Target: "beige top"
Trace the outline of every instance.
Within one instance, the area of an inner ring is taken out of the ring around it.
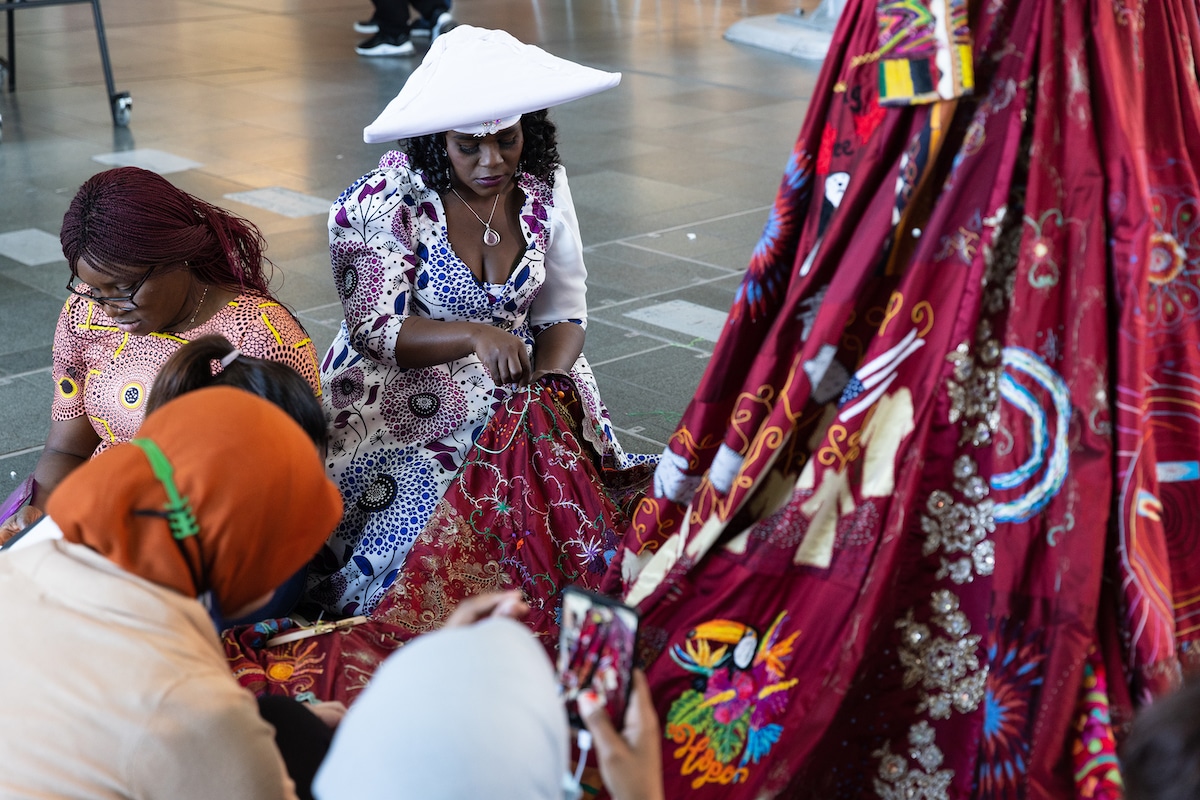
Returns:
[[[20,551],[0,554],[0,706],[5,712],[0,731],[0,798],[169,798],[173,800],[224,798],[263,800],[297,797],[275,744],[273,730],[258,714],[255,698],[233,681],[208,614],[197,601],[131,575],[89,548],[61,541],[44,541]]]

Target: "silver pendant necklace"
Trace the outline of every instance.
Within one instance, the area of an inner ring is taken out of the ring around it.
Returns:
[[[483,243],[487,246],[491,247],[499,244],[501,240],[500,234],[492,228],[490,224],[493,218],[497,208],[500,195],[496,195],[491,213],[486,221],[471,207],[452,186],[451,190],[460,201],[477,219],[485,228],[482,238]]]

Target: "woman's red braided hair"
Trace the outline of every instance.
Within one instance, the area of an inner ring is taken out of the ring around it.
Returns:
[[[234,291],[250,290],[269,295],[268,278],[264,271],[266,241],[255,224],[179,189],[157,173],[134,167],[121,167],[95,174],[80,187],[64,216],[60,237],[63,253],[73,274],[81,257],[95,270],[119,278],[138,278],[148,269],[172,270],[186,267],[204,282]]]

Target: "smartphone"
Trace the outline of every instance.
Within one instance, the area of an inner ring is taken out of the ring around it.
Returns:
[[[0,545],[0,552],[7,552],[24,548],[42,541],[50,539],[63,539],[63,534],[48,516],[43,516],[36,521],[12,537],[2,545]]]
[[[631,690],[632,672],[636,650],[639,618],[635,610],[606,597],[569,586],[563,591],[557,669],[562,693],[571,725],[576,728],[583,728],[576,703],[579,694],[590,689],[595,691],[618,731],[623,728],[626,708]]]

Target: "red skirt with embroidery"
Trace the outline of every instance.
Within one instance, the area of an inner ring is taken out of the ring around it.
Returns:
[[[297,627],[289,620],[274,620],[224,632],[223,641],[234,673],[240,683],[258,694],[302,695],[308,692],[313,699],[352,702],[384,658],[414,636],[439,628],[462,599],[485,592],[519,588],[532,609],[525,621],[552,653],[557,643],[559,594],[567,584],[597,589],[628,525],[630,509],[640,500],[652,475],[650,466],[619,470],[607,467],[588,440],[579,397],[569,378],[551,374],[529,390],[512,394],[494,414],[406,558],[404,569],[367,623],[267,648],[267,639]]]

